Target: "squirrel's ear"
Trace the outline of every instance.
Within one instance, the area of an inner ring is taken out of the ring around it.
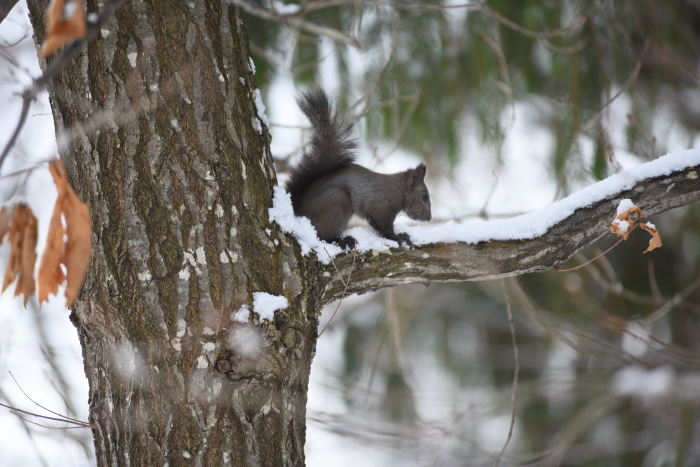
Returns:
[[[413,170],[413,182],[417,184],[423,181],[426,173],[426,167],[424,163],[422,163]]]

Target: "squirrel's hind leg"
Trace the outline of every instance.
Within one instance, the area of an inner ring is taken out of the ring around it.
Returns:
[[[348,192],[340,187],[331,187],[324,189],[315,190],[316,192],[302,199],[301,208],[299,214],[308,217],[315,228],[320,239],[329,242],[334,242],[343,247],[348,246],[354,247],[355,241],[350,237],[343,238],[342,233],[347,228],[348,222],[353,213],[351,201]]]

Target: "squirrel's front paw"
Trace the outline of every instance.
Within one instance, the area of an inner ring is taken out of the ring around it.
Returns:
[[[354,250],[356,245],[356,241],[353,237],[349,236],[347,236],[337,241],[338,244],[344,251],[348,246],[350,250]]]
[[[404,242],[407,246],[414,246],[413,242],[411,240],[409,235],[405,233],[401,233],[397,235],[397,236],[399,240],[399,244],[401,247]]]

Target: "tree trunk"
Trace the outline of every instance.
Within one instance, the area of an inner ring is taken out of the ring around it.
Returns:
[[[125,3],[97,38],[55,78],[50,95],[62,155],[72,186],[90,208],[93,225],[93,252],[88,274],[70,317],[79,332],[90,390],[89,403],[98,465],[212,465],[304,465],[305,411],[309,371],[316,340],[321,269],[303,260],[267,216],[276,179],[269,150],[269,136],[255,106],[255,84],[246,33],[239,11],[225,3],[151,1]],[[253,291],[285,296],[290,304],[268,321],[251,312],[248,322],[237,322],[232,315],[244,305],[251,306]],[[37,44],[44,39],[46,0],[28,1]],[[88,11],[97,11],[97,2],[88,2]]]

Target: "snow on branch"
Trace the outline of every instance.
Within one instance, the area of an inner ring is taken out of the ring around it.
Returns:
[[[615,219],[620,201],[628,197],[648,216],[700,201],[700,148],[673,153],[614,175],[535,212],[507,219],[467,224],[449,223],[440,225],[432,224],[405,228],[415,243],[423,246],[411,249],[373,250],[358,255],[347,293],[363,293],[399,284],[488,280],[554,269],[577,253],[611,232],[610,223]],[[342,281],[349,275],[354,255],[345,255],[334,259],[340,274],[332,267],[326,267],[328,279],[324,303],[339,298],[345,288]]]

